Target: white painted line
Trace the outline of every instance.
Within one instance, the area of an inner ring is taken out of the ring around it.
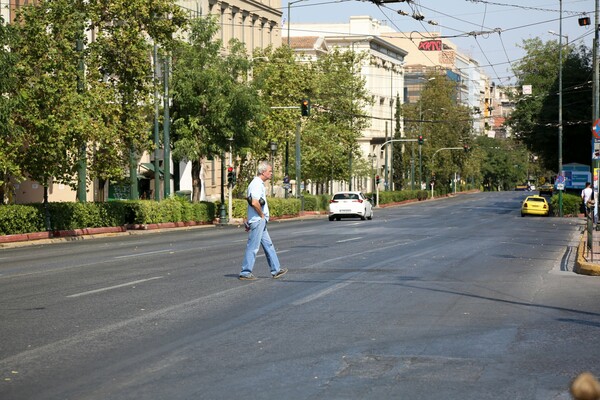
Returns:
[[[308,233],[316,231],[315,229],[309,229],[311,230],[307,230],[299,231],[295,233],[296,235],[301,234]]]
[[[162,250],[150,252],[140,253],[133,254],[122,256],[118,256],[114,257],[115,259],[126,258],[142,256],[147,255],[156,254],[160,253],[173,252],[173,250],[169,249],[165,250]]]
[[[339,283],[329,288],[323,290],[312,295],[303,298],[292,303],[292,305],[299,306],[297,305],[302,305],[322,297],[327,295],[335,291],[343,288],[353,283],[352,281],[345,282]]]
[[[146,279],[134,281],[122,284],[104,288],[79,293],[66,296],[66,297],[71,298],[79,297],[87,295],[92,294],[98,293],[114,289],[133,285],[145,282],[160,279],[164,277],[162,276],[157,276],[159,277],[154,277]]]
[[[287,250],[278,250],[276,251],[278,255],[281,254],[291,251],[289,249]],[[260,254],[257,254],[257,257],[265,257],[264,252]]]
[[[362,239],[362,237],[355,237],[357,238],[352,238],[336,241],[336,243],[341,243],[357,240]]]

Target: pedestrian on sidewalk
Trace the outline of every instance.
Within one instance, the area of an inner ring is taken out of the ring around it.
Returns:
[[[246,249],[239,278],[241,280],[253,280],[257,279],[252,273],[259,248],[261,245],[264,252],[273,278],[277,279],[287,273],[287,268],[280,268],[280,263],[273,244],[267,229],[267,225],[269,218],[269,210],[264,182],[272,178],[272,166],[266,161],[261,161],[258,166],[257,170],[257,174],[250,183],[247,190],[247,199],[248,203],[246,229],[249,233]]]
[[[590,216],[589,215],[589,208],[588,203],[590,200],[592,196],[593,190],[592,192],[591,184],[590,182],[586,182],[585,188],[582,190],[581,195],[582,200],[586,217]]]

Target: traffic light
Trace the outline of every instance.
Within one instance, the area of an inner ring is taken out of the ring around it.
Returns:
[[[590,17],[582,17],[578,19],[578,22],[580,26],[586,26],[590,25],[591,21],[590,22]]]
[[[424,139],[422,135],[419,135],[418,138],[418,143],[419,145],[423,145],[424,141]]]
[[[233,167],[228,167],[227,170],[228,171],[227,175],[228,183],[228,187],[232,188],[235,184],[235,175],[233,171]]]
[[[469,152],[470,148],[467,144],[464,144],[463,146],[464,152],[465,150],[465,153]]]
[[[380,176],[378,175],[376,175],[375,180],[376,184],[379,185],[380,181]]]
[[[308,99],[303,99],[301,102],[301,115],[304,116],[308,117],[310,114],[310,100]]]

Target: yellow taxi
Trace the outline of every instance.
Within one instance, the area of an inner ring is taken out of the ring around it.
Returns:
[[[521,216],[523,217],[527,215],[534,215],[549,216],[549,206],[547,201],[544,197],[537,195],[528,196],[523,202],[521,209]]]

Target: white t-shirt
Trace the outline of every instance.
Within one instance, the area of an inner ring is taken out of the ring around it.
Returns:
[[[252,197],[252,199],[258,200],[263,199],[265,203],[262,207],[263,214],[264,214],[267,221],[269,220],[269,210],[267,202],[266,191],[265,186],[263,181],[260,177],[256,176],[251,182],[248,187],[247,191],[247,195]],[[248,217],[248,222],[251,223],[260,220],[260,216],[252,206],[248,204],[248,209],[247,213]]]
[[[581,196],[584,203],[585,205],[591,199],[592,193],[592,189],[590,187],[584,188],[581,193]]]

